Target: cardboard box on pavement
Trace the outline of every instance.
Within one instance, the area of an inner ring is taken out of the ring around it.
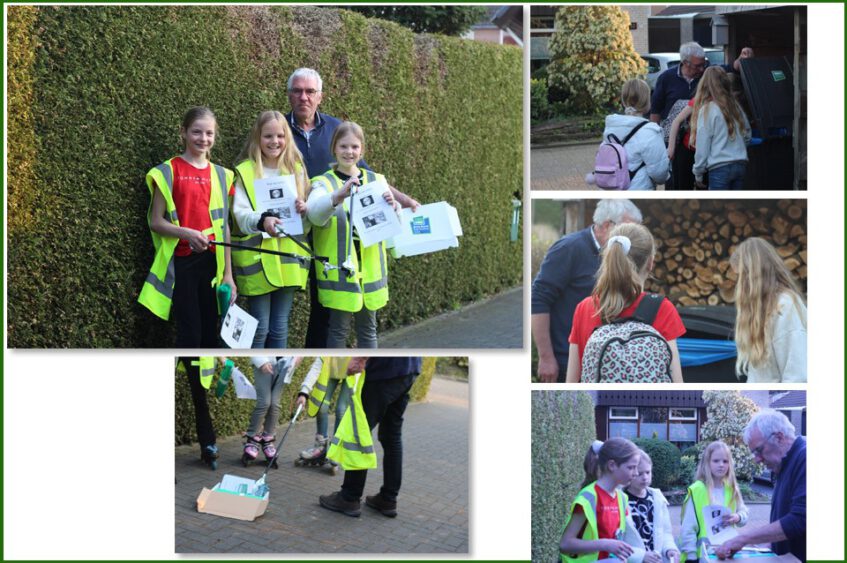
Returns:
[[[267,508],[269,500],[269,492],[265,492],[264,496],[260,497],[250,493],[255,492],[255,481],[225,474],[223,479],[211,489],[203,488],[197,499],[197,508],[198,512],[211,514],[241,520],[251,521],[264,514]]]

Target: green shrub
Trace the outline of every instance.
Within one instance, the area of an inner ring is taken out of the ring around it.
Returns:
[[[379,314],[381,330],[412,323],[521,283],[523,245],[509,243],[512,193],[522,188],[522,51],[515,47],[486,44],[450,37],[418,36],[394,23],[367,19],[352,12],[314,7],[264,6],[39,6],[9,7],[9,60],[8,329],[10,347],[167,347],[173,343],[173,325],[158,320],[135,301],[152,261],[153,249],[146,220],[149,198],[143,179],[147,169],[180,152],[177,132],[182,115],[190,105],[209,105],[217,115],[220,134],[213,150],[212,160],[231,166],[257,113],[266,109],[288,109],[284,81],[297,66],[316,67],[324,78],[323,112],[360,122],[368,137],[368,162],[397,187],[422,202],[446,200],[458,209],[464,232],[459,248],[390,263],[390,302]],[[290,346],[302,347],[308,315],[308,295],[297,294],[290,322]]]
[[[558,546],[571,504],[585,476],[582,466],[585,454],[596,436],[593,402],[587,392],[532,391],[532,452],[531,456],[532,470],[532,531],[531,548],[533,561],[549,561],[558,560]]]
[[[653,462],[652,471],[652,486],[661,489],[666,489],[673,485],[677,481],[680,471],[680,451],[675,445],[668,441],[664,440],[648,438],[634,438],[633,442],[649,454]]]
[[[211,416],[217,436],[227,436],[238,435],[246,430],[255,401],[236,398],[232,382],[221,399],[216,398],[214,393],[217,382],[217,374],[207,395]],[[184,374],[177,372],[175,382],[175,444],[179,445],[197,442],[194,413],[188,381]],[[280,398],[280,417],[279,424],[288,424],[296,409],[294,404],[302,382],[313,362],[314,358],[306,357],[295,371],[290,384],[285,387]],[[421,373],[417,378],[410,392],[410,399],[415,402],[423,400],[427,395],[438,357],[424,357]],[[248,357],[233,357],[234,364],[252,381],[253,377],[253,367]],[[330,404],[330,415],[334,417],[335,401],[338,395],[337,390]],[[300,416],[301,423],[307,419],[305,413]]]
[[[681,455],[679,473],[676,484],[686,487],[693,483],[695,479],[698,462],[697,459],[689,455]]]
[[[542,80],[531,79],[531,97],[530,101],[531,113],[531,119],[535,121],[540,121],[550,117],[550,107],[547,96],[548,92],[546,81]]]

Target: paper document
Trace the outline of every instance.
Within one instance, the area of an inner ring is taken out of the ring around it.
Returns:
[[[708,532],[707,536],[711,545],[720,545],[738,534],[732,526],[724,526],[722,523],[723,516],[728,516],[733,513],[728,507],[717,505],[708,505],[702,509],[703,519],[707,528]]]
[[[222,324],[221,331],[221,336],[224,341],[230,348],[237,349],[247,349],[252,348],[253,338],[258,325],[258,321],[237,305],[233,303],[229,308]]]
[[[231,376],[235,386],[235,390],[237,398],[242,399],[250,399],[254,400],[258,397],[255,388],[246,376],[236,367],[234,367]]]
[[[352,215],[352,223],[357,232],[363,247],[368,247],[394,236],[400,233],[401,229],[400,221],[392,206],[384,200],[383,194],[389,190],[387,183],[382,179],[362,185],[351,197]]]
[[[267,211],[272,213],[283,222],[282,226],[285,232],[290,235],[302,235],[304,231],[301,216],[296,212],[295,202],[297,198],[296,184],[294,174],[276,177],[256,179],[254,183],[254,190],[256,197],[257,210],[263,212]],[[266,232],[262,235],[268,236]]]
[[[216,489],[241,495],[246,495],[262,497],[264,495],[257,495],[257,486],[256,481],[250,479],[228,474],[225,474]]]

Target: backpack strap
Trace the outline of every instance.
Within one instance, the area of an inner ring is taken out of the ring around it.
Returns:
[[[661,295],[646,292],[633,314],[631,318],[652,326],[665,297]]]
[[[620,144],[625,145],[637,132],[641,128],[649,123],[649,120],[645,120],[640,123],[633,128],[630,132],[623,140]]]

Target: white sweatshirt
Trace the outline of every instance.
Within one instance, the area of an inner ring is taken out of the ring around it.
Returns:
[[[655,190],[657,184],[664,184],[669,176],[669,162],[661,128],[656,123],[648,123],[638,130],[635,135],[623,146],[627,154],[628,168],[632,172],[644,164],[631,180],[629,190]],[[640,123],[646,121],[643,117],[627,115],[614,114],[606,116],[603,140],[607,139],[609,134],[613,134],[622,142],[627,135]]]
[[[784,292],[780,295],[777,312],[773,315],[772,340],[769,347],[769,353],[763,365],[755,367],[747,366],[747,383],[764,383],[807,382],[807,309],[800,299],[795,300],[791,293]]]

